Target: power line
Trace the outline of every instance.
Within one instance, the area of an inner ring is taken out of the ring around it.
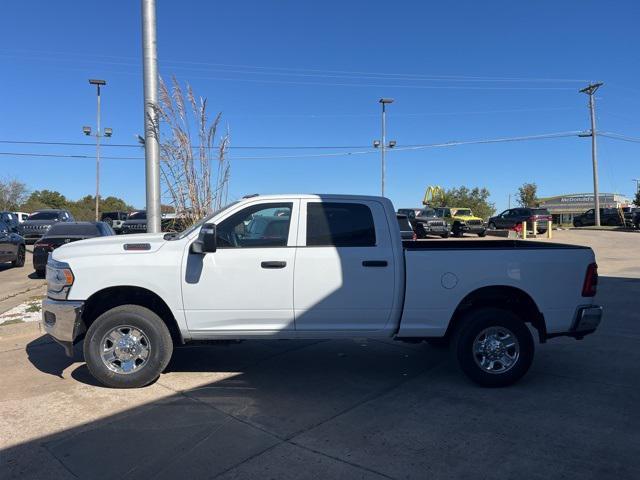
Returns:
[[[413,151],[426,149],[470,145],[502,143],[576,137],[583,131],[567,131],[553,133],[511,137],[505,137],[459,141],[453,141],[437,143],[409,145],[402,147],[394,147],[393,152],[408,151]],[[230,160],[256,160],[317,158],[377,154],[377,150],[363,150],[359,151],[322,153],[316,154],[260,156],[230,156]],[[74,154],[11,152],[0,152],[0,156],[14,156],[83,159],[94,159],[95,157],[90,155]],[[640,138],[609,132],[598,132],[601,136],[619,140],[640,143]],[[101,156],[101,158],[113,160],[143,160],[145,157],[111,156]],[[334,148],[332,147],[268,147],[276,149],[299,148],[311,149],[322,148]],[[353,148],[365,148],[363,147],[349,147]]]
[[[622,134],[619,134],[611,132],[598,132],[599,135],[602,136],[614,139],[630,142],[636,143],[640,143],[640,137],[634,137]]]
[[[588,81],[583,79],[524,77],[487,76],[450,74],[446,75],[403,73],[337,70],[328,69],[280,67],[256,65],[219,63],[195,61],[163,59],[163,63],[167,64],[190,65],[198,65],[206,67],[246,69],[278,72],[305,72],[317,74],[336,74],[377,77],[387,77],[391,79],[399,79],[396,77],[404,77],[415,80],[481,81],[496,82],[544,82],[575,83]],[[38,51],[21,49],[3,51],[8,52],[21,52],[18,57],[24,60],[24,52],[42,54],[47,55],[38,60],[50,60],[52,55],[72,56],[77,57],[85,57],[87,62],[127,66],[139,66],[135,57],[65,52]],[[96,58],[106,58],[124,60],[131,60],[131,63],[113,62],[107,62]],[[17,55],[8,54],[16,58]]]
[[[455,141],[432,144],[415,144],[402,147],[395,147],[395,151],[426,148],[433,148],[445,146],[453,146],[473,144],[497,143],[569,137],[584,133],[580,131],[568,131],[548,134],[512,137],[504,137],[493,139],[487,139],[464,141]],[[329,146],[325,145],[305,146],[271,146],[229,146],[228,149],[274,150],[291,150],[360,149],[369,148],[365,145],[339,145]],[[17,144],[63,146],[75,146],[92,147],[94,144],[75,142],[35,141],[0,140],[0,144]],[[640,138],[612,132],[598,132],[604,137],[636,143],[640,143]],[[141,144],[104,144],[105,147],[116,147],[141,148]],[[93,156],[64,154],[64,158],[94,158]],[[113,159],[136,159],[144,157],[102,157]],[[342,156],[359,152],[336,152]],[[204,147],[203,148],[217,150],[218,147]],[[41,154],[46,157],[58,154]],[[280,156],[263,158],[282,158]],[[5,152],[1,155],[11,154],[9,152]],[[23,155],[16,151],[15,155]],[[41,155],[34,152],[33,156]],[[248,157],[233,157],[237,158],[250,158]],[[195,145],[194,149],[201,148]],[[335,155],[334,152],[326,155]],[[249,157],[253,158],[261,158],[263,157]],[[370,153],[376,151],[366,151]]]
[[[312,149],[353,149],[368,148],[368,146],[347,146],[343,145],[341,146],[229,146],[226,148],[233,149],[269,150]],[[0,140],[0,144],[16,144],[39,145],[75,146],[95,146],[89,143],[73,142],[38,141]],[[103,147],[142,148],[142,145],[138,143],[134,144],[113,144],[109,143],[100,145]],[[214,146],[203,146],[204,149],[218,150],[218,147]],[[193,149],[199,149],[199,146],[194,146]]]
[[[467,145],[511,142],[537,140],[550,139],[577,136],[581,131],[570,131],[545,134],[513,137],[505,137],[490,139],[483,139],[463,141],[453,141],[441,143],[410,145],[403,147],[395,147],[392,151],[406,151]],[[328,157],[349,156],[373,154],[378,152],[375,150],[361,150],[363,151],[322,153],[316,154],[290,155],[256,156],[242,156],[238,157],[232,156],[229,159],[236,160],[281,159],[319,158]],[[0,152],[1,156],[20,156],[85,159],[92,159],[95,157],[88,155],[61,154],[47,153],[3,152]],[[141,160],[145,157],[104,156],[100,158],[116,160]]]

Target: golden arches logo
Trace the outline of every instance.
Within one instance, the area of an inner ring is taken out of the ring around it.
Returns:
[[[437,186],[428,186],[425,192],[423,203],[425,205],[434,205],[438,206],[444,203],[445,199],[444,191],[441,187],[436,185]]]

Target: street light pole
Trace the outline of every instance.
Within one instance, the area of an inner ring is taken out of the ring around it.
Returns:
[[[96,183],[95,206],[95,220],[99,222],[99,198],[100,194],[99,190],[100,176],[100,140],[102,135],[101,128],[101,86],[106,86],[106,80],[89,79],[89,84],[97,86],[97,122],[96,143]]]
[[[382,133],[381,156],[381,196],[385,196],[385,180],[386,170],[385,161],[386,125],[386,103],[381,100],[382,108]]]
[[[595,226],[600,226],[600,213],[599,190],[597,160],[596,128],[595,111],[595,103],[594,94],[603,83],[598,83],[592,84],[579,91],[589,96],[589,103],[591,127],[592,160],[593,172],[594,198]]]
[[[385,179],[386,175],[385,152],[387,148],[391,148],[395,147],[396,143],[395,141],[390,141],[388,145],[386,142],[386,104],[391,104],[394,100],[390,98],[382,98],[378,101],[382,106],[382,139],[381,143],[378,141],[374,141],[374,147],[376,148],[381,147],[381,196],[385,196]]]
[[[144,104],[144,116],[146,196],[147,229],[148,233],[157,233],[161,231],[160,174],[159,155],[159,129],[157,109],[158,101],[157,43],[156,30],[156,9],[155,0],[141,0],[142,14],[143,60]]]
[[[96,146],[96,184],[95,207],[95,218],[96,222],[99,221],[99,209],[100,187],[99,189],[100,181],[100,149],[101,127],[100,123],[101,117],[101,106],[100,85],[97,85],[97,123]]]

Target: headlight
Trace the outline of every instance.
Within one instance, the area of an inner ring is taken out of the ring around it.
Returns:
[[[70,267],[67,263],[54,260],[50,258],[47,264],[46,272],[47,286],[48,284],[47,295],[52,298],[59,299],[66,299],[70,289],[74,281],[74,276]]]

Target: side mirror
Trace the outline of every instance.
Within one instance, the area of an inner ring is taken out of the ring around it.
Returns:
[[[212,253],[216,251],[217,247],[217,232],[215,224],[206,224],[202,226],[197,240],[192,243],[191,248],[192,253],[201,254]]]

